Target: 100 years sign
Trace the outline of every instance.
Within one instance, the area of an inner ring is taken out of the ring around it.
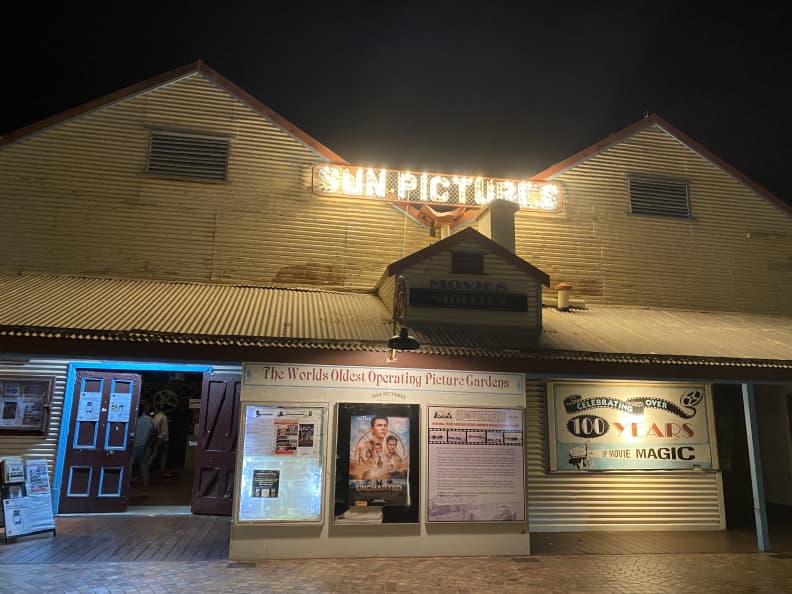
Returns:
[[[554,436],[551,440],[551,470],[636,470],[714,468],[710,441],[712,430],[710,404],[704,384],[588,382],[551,382],[548,387],[549,426],[553,428]]]

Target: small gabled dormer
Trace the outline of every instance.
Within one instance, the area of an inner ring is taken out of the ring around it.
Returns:
[[[483,326],[503,326],[537,329],[541,327],[541,285],[549,286],[548,275],[473,228],[467,228],[389,265],[377,287],[378,294],[391,312],[395,321],[408,326],[423,322]]]

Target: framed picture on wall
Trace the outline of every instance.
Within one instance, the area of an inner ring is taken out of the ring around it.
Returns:
[[[334,524],[347,524],[418,523],[420,495],[419,432],[420,428],[419,404],[375,403],[338,403],[337,409],[336,470],[334,500]]]
[[[49,376],[26,376],[0,375],[0,434],[20,434],[47,435],[48,429],[50,407],[55,377]]]

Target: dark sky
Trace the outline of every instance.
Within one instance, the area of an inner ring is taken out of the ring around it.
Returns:
[[[168,13],[159,7],[132,15],[107,16],[89,27],[81,17],[76,24],[44,30],[35,19],[8,25],[0,40],[5,72],[0,133],[11,131],[63,110],[199,59],[351,162],[397,168],[521,178],[540,171],[640,119],[646,111],[658,114],[781,198],[792,204],[792,177],[787,176],[787,138],[792,137],[790,79],[790,30],[786,10],[754,2],[727,9],[726,3],[618,2],[525,3],[518,14],[509,3],[485,2],[475,16],[458,10],[409,9],[409,2],[374,10],[375,2],[355,8],[333,3],[334,17],[307,8],[292,14],[273,12],[271,3],[252,3],[244,10],[236,3],[213,3],[211,8]]]

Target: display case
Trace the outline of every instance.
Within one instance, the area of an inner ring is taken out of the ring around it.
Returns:
[[[28,376],[0,375],[0,434],[18,434],[47,435],[49,422],[50,405],[54,383],[54,377],[44,376]]]
[[[240,422],[240,450],[237,456],[237,496],[235,500],[233,518],[235,525],[276,524],[319,524],[323,522],[323,511],[325,466],[324,461],[327,404],[308,403],[304,404],[289,404],[244,401]]]
[[[336,466],[334,500],[334,524],[419,523],[419,448],[419,404],[339,403],[337,412]]]

